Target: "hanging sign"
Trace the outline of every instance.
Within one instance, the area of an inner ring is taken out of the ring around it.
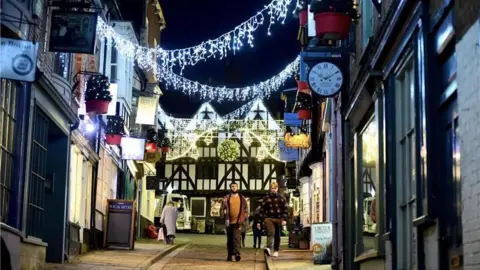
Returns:
[[[122,152],[122,159],[125,160],[144,160],[145,139],[141,139],[128,137],[123,137],[121,142]]]
[[[136,124],[153,125],[155,125],[155,120],[156,112],[158,105],[158,98],[154,97],[146,97],[140,96],[138,100],[138,107],[136,119]]]
[[[301,126],[302,124],[302,120],[299,119],[297,113],[284,113],[284,124],[287,126],[292,126],[296,127],[297,126]]]
[[[94,54],[94,52],[96,37],[97,13],[58,10],[54,10],[52,13],[49,47],[49,51],[54,52],[79,53],[90,54]]]
[[[307,133],[294,134],[287,132],[284,137],[285,145],[286,147],[293,148],[307,149],[310,148],[310,135],[306,134]]]
[[[297,161],[299,157],[298,149],[290,148],[285,146],[285,141],[281,140],[278,143],[279,148],[280,152],[280,160],[283,161]]]
[[[313,223],[311,226],[311,233],[313,256],[314,264],[330,264],[332,259],[332,247],[333,229],[331,223]]]
[[[157,190],[159,189],[160,179],[155,176],[147,176],[146,179],[146,189],[149,190]]]
[[[2,78],[30,82],[35,81],[36,67],[38,48],[38,43],[33,44],[32,42],[23,40],[11,39],[2,37],[0,43],[0,77]]]

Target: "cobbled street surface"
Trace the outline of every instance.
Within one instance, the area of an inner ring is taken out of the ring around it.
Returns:
[[[226,237],[223,235],[188,235],[191,243],[174,251],[150,267],[149,270],[182,270],[205,269],[226,269],[230,270],[240,269],[245,270],[249,269],[256,270],[262,270],[266,269],[263,252],[263,249],[253,249],[252,236],[247,236],[246,243],[246,247],[241,249],[241,260],[238,262],[235,261],[231,262],[226,261],[227,256],[226,245]]]

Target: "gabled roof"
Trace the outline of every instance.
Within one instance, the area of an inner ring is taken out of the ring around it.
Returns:
[[[200,126],[202,122],[213,121],[211,120],[215,121],[216,125],[221,125],[225,122],[222,118],[212,106],[209,102],[205,102],[207,103],[203,103],[192,118],[192,119],[186,127],[186,130],[192,130],[196,129],[199,124]]]
[[[262,100],[256,100],[253,104],[249,111],[246,115],[244,119],[247,120],[262,120],[267,121],[268,126],[264,128],[266,128],[270,130],[281,130],[280,126],[276,123],[275,119],[274,119],[269,111],[266,107]]]
[[[173,124],[172,124],[170,120],[170,116],[167,115],[163,109],[161,105],[158,105],[158,113],[157,111],[158,121],[163,125],[165,125],[162,127],[168,130],[174,130],[175,128]]]

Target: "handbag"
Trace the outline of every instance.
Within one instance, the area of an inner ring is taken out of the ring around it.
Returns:
[[[164,237],[163,228],[160,228],[158,234],[158,236],[157,241],[164,240]]]

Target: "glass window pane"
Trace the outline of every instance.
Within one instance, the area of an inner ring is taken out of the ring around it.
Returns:
[[[364,251],[375,249],[375,235],[377,231],[376,220],[377,220],[376,211],[376,191],[377,183],[376,170],[378,155],[378,128],[375,115],[370,123],[366,127],[361,136],[362,146],[362,159],[361,178],[363,190],[363,202],[361,202],[363,206],[363,226],[362,230]]]

